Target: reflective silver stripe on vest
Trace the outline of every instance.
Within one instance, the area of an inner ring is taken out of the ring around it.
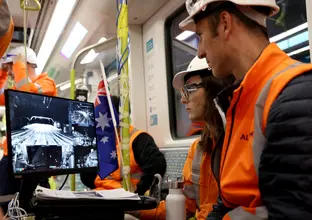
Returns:
[[[42,94],[43,92],[42,88],[38,83],[34,83],[34,85],[35,85],[37,89],[39,94]]]
[[[259,207],[256,208],[256,212],[255,215],[252,214],[246,211],[240,206],[227,213],[231,220],[264,220],[268,218],[268,213],[267,209],[263,206]]]
[[[184,194],[187,198],[195,200],[196,199],[196,195],[195,190],[193,184],[189,185],[184,185],[184,186],[183,192]]]
[[[1,96],[4,92],[4,88],[1,88],[0,90],[0,94]]]
[[[259,95],[255,105],[254,120],[254,136],[252,149],[253,151],[253,157],[255,168],[258,177],[259,174],[258,171],[260,162],[260,158],[266,142],[266,138],[264,134],[262,132],[262,122],[264,107],[272,83],[275,77],[279,76],[280,75],[290,69],[298,66],[302,64],[303,63],[297,62],[287,67],[271,77],[267,82],[265,86],[262,89]]]
[[[16,88],[18,89],[25,85],[26,84],[32,81],[28,80],[30,79],[26,79],[28,78],[26,77],[24,78],[17,83],[16,84]]]
[[[290,69],[298,66],[303,63],[296,62],[277,73],[270,78],[262,89],[258,97],[255,105],[254,120],[254,129],[252,151],[253,149],[253,158],[256,172],[257,176],[259,175],[259,171],[258,171],[260,163],[260,158],[266,143],[266,138],[262,131],[262,123],[264,107],[270,90],[271,85],[274,79],[278,76],[284,73]],[[246,211],[240,206],[227,213],[231,220],[264,220],[268,219],[268,212],[265,206],[261,206],[256,208],[255,216],[251,213]]]
[[[200,172],[201,164],[203,153],[200,151],[196,149],[194,157],[192,163],[192,179],[194,191],[196,196],[195,196],[196,202],[198,209],[200,206],[200,181],[199,183],[200,177]]]

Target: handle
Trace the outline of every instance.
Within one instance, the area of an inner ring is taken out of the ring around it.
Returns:
[[[37,6],[26,6],[24,5],[25,1],[26,0],[20,0],[20,5],[21,9],[22,9],[30,11],[39,11],[41,9],[41,5],[39,1],[37,0],[33,0],[36,5]]]

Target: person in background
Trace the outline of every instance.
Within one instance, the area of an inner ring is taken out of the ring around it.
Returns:
[[[162,176],[165,174],[166,168],[166,161],[164,155],[160,151],[155,142],[152,136],[145,132],[137,129],[130,125],[130,162],[131,182],[133,186],[135,194],[143,195],[149,189],[154,179],[154,175],[158,173]],[[120,168],[119,168],[108,176],[105,179],[101,180],[97,173],[81,173],[80,176],[82,183],[91,189],[100,190],[104,190],[120,188],[122,187],[122,179],[121,172]],[[115,96],[111,96],[112,102],[115,108],[115,109],[119,109],[119,97]],[[119,152],[118,150],[119,146],[116,146],[117,152]],[[120,161],[119,157],[117,161]]]
[[[233,78],[229,78],[225,80],[220,80],[214,77],[205,61],[195,57],[191,62],[186,70],[176,74],[173,80],[173,87],[181,93],[181,101],[185,106],[187,112],[192,123],[197,122],[204,122],[205,126],[201,136],[194,141],[190,148],[183,168],[184,186],[184,194],[186,198],[186,211],[188,219],[192,219],[205,220],[216,201],[218,194],[218,186],[211,170],[211,155],[217,143],[222,144],[224,139],[221,135],[224,129],[222,118],[214,104],[213,100],[221,90],[233,83]],[[157,209],[141,211],[141,219],[165,219],[166,213],[165,201],[161,201]]]
[[[36,74],[35,70],[37,66],[37,61],[35,52],[30,48],[26,47],[27,53],[26,59],[27,61],[27,67],[23,61],[25,58],[25,46],[21,46],[10,50],[7,54],[7,56],[2,63],[2,66],[0,72],[0,105],[5,105],[4,100],[4,91],[7,87],[9,75],[14,81],[12,89],[23,91],[27,91],[32,93],[36,93],[53,96],[57,96],[57,90],[53,79],[49,78],[47,73]],[[12,194],[19,191],[21,182],[17,179],[7,172],[8,168],[8,150],[6,138],[2,139],[3,157],[0,162],[0,195]],[[41,186],[49,187],[48,179],[44,179],[39,182]],[[27,79],[26,68],[28,72],[28,77]]]
[[[2,67],[0,73],[0,105],[4,105],[4,97],[3,93],[7,83],[9,74],[13,77],[14,81],[13,89],[21,91],[25,91],[33,93],[37,93],[46,95],[55,96],[57,95],[57,90],[53,79],[49,78],[48,74],[44,73],[36,74],[37,60],[35,52],[30,48],[26,47],[27,58],[26,56],[27,65],[26,67],[24,63],[25,55],[25,46],[20,46],[10,50],[7,54],[7,56],[2,63]],[[27,68],[27,73],[25,72]],[[16,60],[16,62],[12,61]]]
[[[223,110],[226,115],[226,125],[224,145],[219,149],[220,153],[213,158],[214,166],[213,170],[220,186],[220,199],[208,219],[238,220],[243,219],[253,220],[264,219],[312,219],[312,180],[311,176],[312,164],[312,65],[301,63],[291,58],[274,43],[270,43],[267,31],[266,22],[267,18],[278,13],[279,8],[275,0],[186,0],[186,6],[189,16],[179,24],[183,31],[194,31],[199,36],[198,57],[206,59],[215,77],[220,78],[228,77],[231,73],[235,76],[236,82],[231,88],[230,96],[221,94],[215,99],[218,103],[222,98],[231,99],[231,105]]]

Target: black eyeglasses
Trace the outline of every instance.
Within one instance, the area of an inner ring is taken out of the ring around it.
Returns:
[[[200,81],[200,83],[196,83],[185,85],[181,88],[180,92],[182,96],[183,97],[187,99],[189,99],[189,95],[194,92],[198,90],[199,88],[203,88],[203,85]]]

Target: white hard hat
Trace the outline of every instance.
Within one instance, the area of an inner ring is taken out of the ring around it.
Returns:
[[[255,10],[251,9],[250,6],[266,6],[272,8],[271,12],[269,16],[273,16],[279,12],[279,7],[276,3],[276,0],[186,0],[186,8],[189,15],[188,17],[179,24],[179,27],[183,30],[189,30],[195,32],[195,24],[193,20],[193,17],[201,11],[205,11],[206,8],[208,4],[220,2],[219,3],[226,1],[229,1],[235,4],[238,9],[246,16],[263,26],[266,27],[266,20],[267,16],[264,15],[255,11]]]
[[[25,48],[24,46],[21,46],[14,48],[7,53],[6,58],[3,62],[4,63],[14,62],[13,61],[15,56],[22,55],[20,56],[25,57]],[[27,58],[26,59],[28,63],[32,64],[37,65],[37,58],[35,53],[31,48],[27,47],[26,47]]]
[[[211,69],[210,68],[207,63],[205,59],[199,59],[196,55],[190,63],[187,69],[188,70],[182,71],[180,72],[175,75],[172,83],[174,88],[179,91],[183,86],[184,86],[185,82],[184,80],[186,75],[193,72],[203,70],[207,70],[207,75],[209,75],[209,70],[211,75],[212,75]]]

